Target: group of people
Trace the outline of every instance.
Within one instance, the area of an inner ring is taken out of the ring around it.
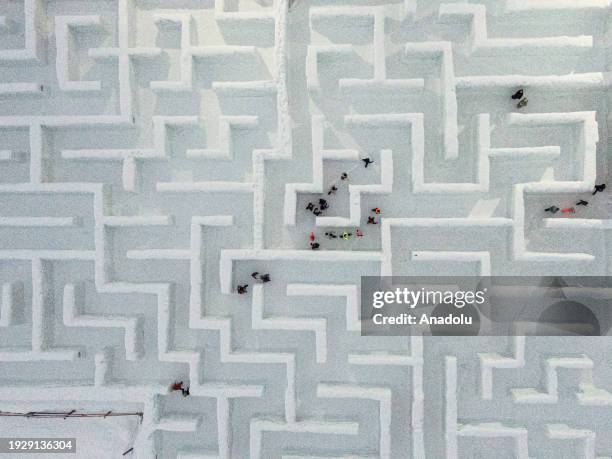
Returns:
[[[335,239],[340,238],[344,240],[349,240],[353,235],[353,234],[345,230],[342,234],[337,235],[334,231],[331,231],[325,232],[325,236],[327,236],[329,240],[330,239]],[[356,237],[363,237],[363,234],[359,228],[357,228],[355,234]]]
[[[270,274],[261,274],[258,272],[254,272],[250,274],[252,275],[251,276],[254,280],[258,280],[262,283],[266,283],[271,281]],[[247,290],[249,284],[242,284],[237,286],[237,293],[240,294],[244,294],[248,293]]]
[[[329,208],[329,204],[325,198],[321,197],[317,202],[308,202],[306,206],[306,210],[311,212],[316,216],[320,216],[325,210]],[[329,239],[342,239],[346,241],[353,237],[360,238],[364,236],[363,232],[358,227],[354,234],[346,230],[337,235],[334,231],[329,231],[325,232],[325,236]],[[349,176],[347,172],[342,172],[339,181],[332,183],[327,192],[327,197],[335,194],[338,190],[338,184],[349,180]],[[262,283],[266,283],[271,280],[269,274],[264,274],[260,275],[257,271],[251,274],[252,279],[258,280]],[[320,247],[320,243],[316,241],[315,233],[312,230],[309,237],[311,250],[318,250]],[[368,224],[378,225],[376,218],[382,211],[377,207],[372,209],[374,215],[368,217]],[[248,293],[248,283],[237,285],[236,289],[237,293],[242,295]],[[362,159],[365,168],[374,163],[375,161],[368,157]]]
[[[364,236],[364,234],[358,227],[354,234],[345,229],[342,233],[337,233],[331,230],[324,233],[328,239],[341,239],[347,241],[353,237],[360,238]],[[321,211],[328,208],[327,201],[320,197],[318,209],[312,202],[307,203],[306,210],[312,211],[316,216],[320,215]],[[318,250],[320,247],[320,243],[316,241],[315,234],[311,230],[309,237],[311,250]],[[327,196],[334,194],[339,189],[334,182],[327,192]],[[365,168],[366,168],[375,161],[368,157],[362,159]],[[341,182],[348,180],[348,172],[343,172],[340,177]],[[377,224],[375,218],[369,215],[368,220],[368,224]],[[377,207],[371,210],[377,215],[380,215],[380,208]]]
[[[555,205],[553,205],[543,210],[546,212],[550,212],[551,214],[555,214],[560,211],[565,214],[572,214],[576,213],[576,209],[572,206],[573,207],[560,208]],[[606,184],[602,184],[598,185],[595,185],[594,190],[591,195],[594,195],[599,192],[603,192],[606,188]],[[584,207],[588,206],[589,202],[585,200],[581,199],[574,205],[577,206],[584,206]]]
[[[549,206],[543,210],[552,214],[556,214],[559,211],[564,214],[572,214],[576,213],[576,207],[581,206],[585,207],[588,206],[589,202],[583,199],[581,199],[576,202],[574,206],[567,207],[561,208],[555,205]],[[514,93],[511,97],[514,100],[518,100],[517,107],[519,109],[523,108],[528,104],[528,100],[525,96],[525,91],[521,88]],[[592,195],[594,195],[599,192],[603,192],[606,188],[606,184],[602,184],[598,185],[595,185]]]
[[[323,234],[329,239],[341,239],[346,241],[350,240],[354,236],[359,239],[365,235],[360,229],[361,228],[356,228],[355,233],[350,232],[347,230],[342,231],[344,232],[338,234],[334,231],[327,231]],[[314,240],[316,239],[314,232],[311,231],[309,236],[311,249],[316,250],[320,248],[320,244]],[[374,216],[368,216],[368,224],[378,224]],[[381,211],[380,207],[376,207],[370,210],[376,215],[380,215]]]
[[[319,216],[325,210],[329,208],[329,205],[325,198],[320,198],[318,201],[318,205],[312,202],[307,202],[306,210],[311,211],[315,216]],[[335,193],[338,189],[335,183],[328,189],[327,195],[329,196]],[[348,172],[343,172],[340,177],[341,182],[348,180]]]
[[[524,89],[520,89],[514,93],[511,97],[514,100],[518,100],[517,107],[517,109],[520,109],[528,105],[528,100],[524,95]]]
[[[306,207],[306,210],[308,210],[312,212],[315,216],[318,216],[325,210],[329,207],[329,205],[325,199],[321,198],[320,198],[318,202],[319,206],[317,207],[311,202],[310,201]]]

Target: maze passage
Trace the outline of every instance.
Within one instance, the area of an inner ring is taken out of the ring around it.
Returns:
[[[563,338],[360,337],[360,276],[371,275],[611,276],[612,201],[609,189],[611,0],[481,0],[469,2],[430,0],[93,0],[0,0],[0,411],[143,412],[140,424],[98,421],[96,429],[122,430],[113,450],[137,458],[357,458],[612,457],[612,383],[607,339]],[[86,457],[108,457],[109,452],[92,448]],[[65,419],[85,431],[90,420]]]

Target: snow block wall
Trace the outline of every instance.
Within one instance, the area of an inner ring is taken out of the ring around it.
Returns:
[[[593,186],[610,180],[610,0],[481,0],[468,3],[427,0],[0,0],[0,410],[65,409],[143,411],[142,423],[119,435],[99,434],[110,443],[107,458],[134,446],[131,456],[141,458],[581,458],[612,457],[612,342],[606,338],[523,338],[361,337],[359,331],[359,280],[364,275],[612,275],[612,203],[609,192],[591,196]],[[549,205],[571,206],[580,198],[590,202],[571,218],[542,212]],[[85,420],[70,421],[70,433],[99,446]],[[316,218],[304,207],[324,196],[330,208]],[[362,238],[326,239],[325,231],[363,231]],[[510,96],[521,87],[530,103],[520,110]],[[168,389],[175,380],[190,386],[189,398]],[[272,281],[262,285],[249,276],[251,272],[270,273]],[[374,206],[383,209],[374,226],[366,223]],[[313,231],[322,248],[310,251],[309,232]],[[235,286],[247,283],[249,293],[238,296]],[[20,435],[28,436],[27,422],[19,420]],[[11,424],[3,419],[0,436],[6,436]],[[366,169],[361,159],[367,156],[375,162]],[[77,457],[95,457],[84,447]]]

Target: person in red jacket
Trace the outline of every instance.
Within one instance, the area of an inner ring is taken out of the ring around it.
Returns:
[[[189,388],[184,388],[183,385],[183,381],[179,381],[181,382],[174,382],[170,387],[171,391],[181,391],[182,395],[185,397],[189,395]]]
[[[181,381],[179,382],[175,382],[170,386],[170,390],[173,391],[179,391],[183,389],[183,382]]]
[[[561,212],[565,214],[571,214],[575,213],[575,208],[573,207],[568,207],[570,208],[565,208],[561,209]]]

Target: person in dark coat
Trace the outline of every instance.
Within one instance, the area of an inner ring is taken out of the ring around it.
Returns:
[[[522,99],[524,93],[523,89],[520,89],[512,95],[512,99],[514,100],[518,100]]]
[[[605,184],[601,184],[599,185],[595,185],[594,190],[592,194],[593,195],[594,195],[599,192],[603,192],[606,188],[606,186]]]
[[[375,162],[372,160],[368,157],[369,158],[363,158],[362,160],[364,163],[366,169],[370,163],[371,164]]]

